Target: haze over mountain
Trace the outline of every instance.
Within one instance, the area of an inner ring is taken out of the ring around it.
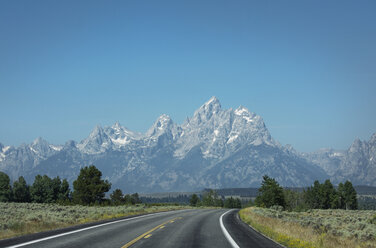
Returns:
[[[251,112],[242,106],[236,109],[223,109],[217,98],[213,97],[194,112],[193,116],[180,125],[175,123],[168,115],[161,115],[145,134],[134,133],[118,123],[108,127],[96,126],[87,138],[78,143],[69,140],[62,146],[53,145],[39,137],[32,144],[15,147],[4,146],[0,142],[0,170],[8,174],[13,180],[23,175],[30,184],[37,174],[46,174],[52,177],[59,176],[67,179],[71,182],[76,179],[81,167],[94,164],[102,171],[105,178],[112,182],[112,189],[119,188],[126,192],[191,191],[207,188],[243,187],[259,186],[264,174],[275,178],[282,186],[310,186],[314,180],[323,180],[329,178],[335,183],[350,180],[355,184],[363,184],[376,186],[376,133],[372,136],[369,142],[356,140],[347,151],[339,151],[328,149],[312,153],[298,153],[290,145],[283,146],[272,138],[261,116]]]

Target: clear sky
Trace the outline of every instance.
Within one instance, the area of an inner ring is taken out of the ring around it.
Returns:
[[[239,1],[203,0],[175,1],[49,1],[13,1],[2,0],[0,7],[0,142],[6,145],[18,145],[31,142],[39,136],[54,144],[62,144],[71,139],[79,141],[88,136],[96,124],[111,125],[117,121],[134,131],[145,132],[160,114],[168,114],[179,125],[211,96],[216,96],[224,108],[236,108],[241,105],[262,116],[273,137],[283,144],[292,144],[298,151],[312,151],[325,147],[347,149],[356,137],[367,141],[376,129],[376,1],[300,1]]]

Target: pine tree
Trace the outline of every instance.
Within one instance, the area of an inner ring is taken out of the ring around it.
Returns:
[[[100,203],[104,201],[105,192],[109,191],[112,185],[106,180],[101,180],[102,173],[94,165],[90,165],[92,166],[82,168],[78,177],[73,183],[73,187],[74,189],[73,194],[73,198],[76,203],[85,204]]]
[[[71,194],[68,181],[66,180],[68,179],[64,179],[61,184],[60,190],[59,193],[58,200],[61,202],[66,202],[70,200],[70,194]]]
[[[230,198],[226,198],[224,202],[224,207],[227,208],[234,208],[235,202],[235,201],[231,196]]]
[[[242,208],[241,200],[238,198],[236,198],[235,204],[234,208]]]
[[[193,194],[190,199],[190,206],[198,206],[200,200],[198,196],[196,195],[198,194]]]
[[[321,191],[320,198],[321,196],[321,204],[320,204],[322,209],[328,209],[332,208],[332,203],[335,198],[336,194],[336,192],[332,184],[328,178],[320,187]]]
[[[346,181],[344,185],[344,192],[345,200],[344,198],[346,209],[354,210],[358,209],[357,196],[357,194],[351,182],[350,181]]]
[[[10,179],[8,175],[6,173],[2,172],[0,172],[0,202],[8,202],[12,200],[12,191],[10,183]]]
[[[111,195],[110,193],[110,198],[113,204],[116,205],[122,205],[120,204],[124,203],[124,199],[122,191],[119,189],[115,189]]]
[[[51,180],[52,196],[53,202],[57,202],[57,201],[59,198],[60,193],[61,189],[61,180],[58,175],[57,177],[56,177],[52,179]]]
[[[139,197],[138,193],[135,193],[131,195],[131,198],[132,204],[138,204],[143,202],[139,199]]]
[[[30,202],[31,200],[30,195],[30,191],[29,187],[26,182],[24,178],[24,177],[20,176],[18,180],[13,183],[13,200],[16,202]]]
[[[341,182],[338,186],[337,192],[338,198],[338,203],[339,207],[338,208],[342,209],[346,209],[345,198],[345,190],[343,182],[342,184]]]
[[[277,205],[284,207],[286,206],[286,203],[284,198],[283,189],[278,183],[276,180],[265,175],[263,178],[263,181],[260,188],[259,189],[259,194],[256,198],[255,202],[257,206],[265,207],[269,207],[268,208],[272,206]]]
[[[42,175],[37,175],[34,180],[33,184],[30,189],[30,193],[32,201],[32,202],[41,203],[51,203],[55,202],[54,190],[53,183],[52,179],[47,176],[48,175],[40,176]]]

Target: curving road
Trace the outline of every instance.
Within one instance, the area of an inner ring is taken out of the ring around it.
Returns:
[[[281,248],[277,244],[254,231],[240,220],[237,214],[237,210],[219,209],[197,209],[193,210],[184,210],[145,215],[92,225],[94,224],[26,236],[0,241],[0,247],[37,247],[41,248],[46,247],[75,247],[79,248],[88,247],[114,247],[118,248],[137,247],[175,247],[192,247],[196,248],[201,247],[229,248],[234,247],[262,247]]]

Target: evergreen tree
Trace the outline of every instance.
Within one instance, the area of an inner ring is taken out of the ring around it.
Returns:
[[[193,194],[190,199],[190,206],[198,206],[199,204],[200,199],[199,198],[196,194]]]
[[[57,177],[56,177],[52,179],[51,178],[52,195],[53,202],[57,202],[58,198],[59,199],[61,188],[61,180],[58,175]]]
[[[320,189],[320,199],[321,197],[320,206],[321,204],[320,208],[323,209],[329,209],[333,207],[331,202],[335,202],[336,192],[332,184],[328,178],[321,186]]]
[[[241,200],[238,198],[236,198],[235,204],[234,208],[242,208]]]
[[[233,197],[229,197],[231,198],[226,198],[224,202],[224,207],[227,208],[241,208],[241,202],[239,198],[234,199]]]
[[[138,193],[135,193],[131,195],[131,198],[132,204],[137,204],[142,203],[140,199],[139,200],[139,196]]]
[[[234,197],[229,197],[231,198],[226,198],[224,202],[224,207],[227,208],[234,208],[235,203],[235,199],[232,198]]]
[[[278,183],[276,180],[265,175],[263,178],[263,181],[260,188],[259,189],[259,194],[256,198],[255,202],[257,206],[265,207],[269,207],[268,208],[272,206],[277,205],[284,207],[286,206],[286,203],[284,198],[283,189]]]
[[[322,195],[322,189],[321,185],[317,179],[314,183],[314,185],[308,188],[304,193],[304,197],[305,201],[309,208],[314,209],[320,209],[322,206],[322,199],[321,201]]]
[[[10,183],[10,179],[8,175],[6,173],[2,172],[0,172],[0,202],[8,202],[12,200],[12,191]]]
[[[124,198],[125,205],[126,204],[132,204],[132,198],[130,194],[125,194],[127,195],[124,195],[123,199]]]
[[[296,191],[289,189],[284,189],[284,194],[286,205],[286,210],[291,211],[298,210],[302,210],[307,208],[304,198],[304,194],[305,193]]]
[[[345,184],[339,183],[337,191],[333,186],[330,181],[331,180],[327,180],[322,184],[315,180],[313,187],[309,187],[306,192],[305,190],[304,197],[305,201],[308,206],[313,209],[339,209],[337,208],[346,209],[358,209],[357,198],[357,194],[350,181],[346,181]]]
[[[219,207],[223,207],[223,200],[218,196],[217,192],[213,190],[209,190],[208,192],[204,193],[202,201],[203,206],[210,206]]]
[[[343,182],[342,184],[341,182],[338,186],[337,192],[338,198],[338,208],[342,209],[346,209],[345,198],[345,190]]]
[[[215,205],[214,200],[214,191],[212,190],[209,191],[204,193],[203,195],[202,202],[203,206],[213,206]]]
[[[110,198],[113,204],[116,205],[122,205],[120,204],[124,203],[124,199],[122,191],[119,189],[115,189],[111,195],[110,193]]]
[[[344,200],[346,209],[354,210],[358,209],[357,196],[357,194],[351,182],[350,181],[346,181],[344,185]]]
[[[38,174],[35,178],[34,182],[30,189],[30,193],[32,202],[41,203],[51,203],[55,202],[54,191],[52,179],[47,176],[47,175],[42,176]]]
[[[18,180],[13,183],[13,200],[16,202],[30,202],[31,200],[30,195],[30,191],[29,187],[26,182],[24,178],[24,177],[20,176]]]
[[[85,204],[100,203],[104,201],[105,192],[109,191],[112,185],[106,180],[101,180],[102,173],[94,165],[90,165],[92,166],[82,168],[78,177],[73,183],[73,198],[76,203]]]
[[[61,184],[60,191],[59,190],[58,200],[62,202],[65,202],[70,200],[70,194],[71,194],[68,181],[66,180],[68,179],[64,179]]]

